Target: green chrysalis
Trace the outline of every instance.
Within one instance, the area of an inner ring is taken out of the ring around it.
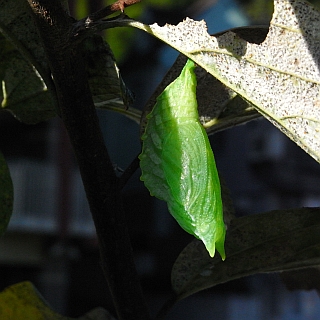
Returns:
[[[223,217],[220,183],[212,150],[206,133],[199,120],[196,96],[196,77],[194,71],[195,66],[192,60],[188,60],[179,77],[169,85],[165,89],[159,97],[152,111],[147,117],[148,121],[142,139],[143,143],[142,152],[139,157],[142,174],[141,178],[152,195],[167,202],[169,211],[184,230],[202,240],[211,257],[214,257],[216,247],[223,260],[225,259],[224,243],[225,237],[225,228]]]

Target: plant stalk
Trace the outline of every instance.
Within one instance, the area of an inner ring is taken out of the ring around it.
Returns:
[[[44,46],[54,82],[59,104],[61,117],[67,131],[76,156],[96,230],[99,244],[102,268],[110,290],[117,313],[119,319],[149,319],[149,314],[145,303],[140,284],[134,265],[133,255],[120,193],[118,186],[118,180],[116,176],[103,139],[87,79],[85,64],[80,50],[75,47],[70,47],[68,35],[74,23],[74,19],[68,16],[59,0],[28,0]]]

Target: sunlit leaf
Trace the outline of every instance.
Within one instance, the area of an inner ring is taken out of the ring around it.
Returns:
[[[254,107],[244,100],[232,90],[223,84],[217,79],[210,74],[203,68],[197,68],[195,71],[197,78],[197,92],[198,108],[200,120],[209,134],[261,117]],[[146,104],[144,111],[144,115],[141,122],[141,132],[144,132],[146,121],[145,117],[152,109],[156,101],[157,96],[163,91],[165,87],[177,77],[180,73],[187,60],[186,55],[180,54],[173,65]],[[264,26],[256,26],[252,27],[244,27],[232,29],[234,32],[246,40],[257,44],[263,42],[268,32],[268,27]]]
[[[274,211],[262,214],[252,215],[232,220],[227,232],[225,246],[227,259],[222,261],[215,257],[210,258],[202,243],[196,240],[190,243],[181,253],[173,266],[172,275],[172,287],[178,298],[181,299],[194,293],[234,279],[262,272],[276,272],[316,266],[320,265],[320,208],[304,208],[302,209],[294,209]]]
[[[275,10],[266,39],[260,45],[248,42],[231,31],[217,37],[209,36],[205,22],[188,19],[176,26],[168,25],[161,27],[156,24],[147,26],[139,22],[128,21],[123,24],[139,28],[157,37],[183,53],[220,80],[220,81],[254,105],[256,109],[319,162],[320,158],[320,75],[318,63],[320,53],[319,49],[320,15],[310,4],[304,1],[284,0],[274,2]]]
[[[171,19],[175,16],[177,11],[181,14],[189,8],[192,2],[193,4],[197,0],[174,0],[176,1],[168,0],[144,0],[134,5],[125,8],[125,13],[132,18],[138,20],[142,17],[150,16],[155,14],[159,17],[166,19],[169,14]],[[120,63],[124,61],[136,46],[136,40],[137,40],[135,31],[127,28],[113,28],[105,30],[105,38],[110,45],[114,53],[118,63]],[[77,18],[83,18],[85,14],[77,15]],[[83,3],[82,3],[76,7],[83,7]],[[111,4],[110,0],[107,4]],[[86,0],[83,1],[87,4]]]

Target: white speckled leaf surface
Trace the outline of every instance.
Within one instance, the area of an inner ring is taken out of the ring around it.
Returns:
[[[319,70],[320,52],[320,13],[306,1],[282,0],[274,0],[274,12],[269,31],[265,41],[260,44],[249,43],[230,31],[218,37],[208,35],[205,21],[195,21],[188,18],[176,26],[168,25],[161,27],[156,24],[147,26],[137,22],[130,23],[131,25],[147,31],[170,45],[186,55],[230,88],[254,105],[256,109],[320,163],[320,74]]]

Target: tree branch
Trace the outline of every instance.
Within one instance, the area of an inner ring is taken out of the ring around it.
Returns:
[[[144,300],[138,277],[135,270],[132,251],[118,186],[118,180],[114,172],[112,164],[105,146],[89,87],[84,63],[81,51],[75,47],[70,48],[69,35],[74,20],[69,16],[62,6],[60,0],[27,0],[34,14],[35,20],[44,46],[51,70],[58,98],[61,116],[69,135],[79,166],[86,193],[95,225],[99,243],[103,271],[108,283],[118,315],[118,319],[150,319]]]

